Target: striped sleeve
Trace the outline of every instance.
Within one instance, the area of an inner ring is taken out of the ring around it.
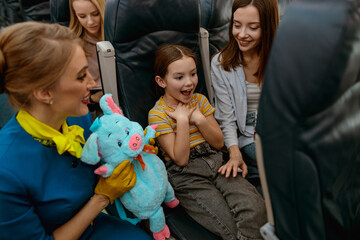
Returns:
[[[203,114],[205,117],[210,115],[214,113],[215,109],[210,103],[207,98],[203,95],[202,94],[198,94],[198,97],[197,101],[198,101],[200,105],[200,109]]]
[[[158,126],[156,130],[156,131],[160,133],[160,135],[168,133],[174,132],[171,126],[171,124],[169,120],[167,119],[166,114],[162,111],[160,111],[154,108],[150,110],[148,116],[148,121],[149,125],[157,124]]]

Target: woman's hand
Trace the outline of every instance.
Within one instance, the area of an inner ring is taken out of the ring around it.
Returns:
[[[100,100],[103,95],[103,92],[102,91],[98,91],[95,93],[90,95],[90,99],[92,103],[99,103]]]
[[[111,176],[107,178],[101,177],[95,189],[95,193],[98,194],[104,195],[108,197],[111,203],[117,198],[123,194],[128,191],[135,185],[136,181],[136,174],[134,171],[134,165],[130,164],[130,160],[125,160],[116,167]]]
[[[236,145],[229,147],[229,157],[230,155],[228,162],[219,168],[218,173],[222,174],[223,176],[225,173],[225,177],[228,178],[232,172],[233,177],[236,177],[238,173],[238,169],[239,167],[242,171],[242,177],[245,178],[248,172],[247,167],[243,159],[240,151],[237,145]]]

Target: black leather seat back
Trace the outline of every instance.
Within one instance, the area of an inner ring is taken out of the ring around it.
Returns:
[[[52,23],[58,23],[64,26],[69,26],[70,20],[69,0],[50,0],[50,19]]]
[[[290,5],[280,24],[272,49],[266,72],[259,108],[257,131],[262,141],[265,169],[274,213],[276,234],[281,239],[357,239],[360,234],[360,85],[360,1],[309,1],[296,1]]]
[[[278,0],[279,7],[280,19],[281,19],[284,14],[285,14],[286,10],[290,3],[291,4],[293,2],[297,1],[295,0]]]
[[[229,40],[228,29],[231,16],[231,12],[233,0],[200,0],[201,16],[201,21],[200,26],[206,29],[209,33],[209,43],[210,57],[221,49],[227,44]]]
[[[120,103],[125,115],[132,120],[140,123],[143,127],[147,125],[147,117],[148,111],[152,108],[159,96],[155,94],[154,87],[155,82],[153,72],[153,68],[154,52],[161,44],[170,43],[183,45],[188,47],[198,55],[198,70],[199,82],[197,91],[206,94],[206,89],[201,62],[198,37],[200,22],[200,15],[199,2],[194,0],[183,0],[179,1],[171,0],[151,0],[143,1],[121,0],[107,0],[105,14],[105,40],[111,42],[115,49],[118,88]]]
[[[20,0],[21,5],[24,18],[23,22],[24,21],[33,21],[50,22],[50,11],[49,0]]]
[[[49,0],[0,0],[0,27],[6,27],[6,26],[20,22],[29,21],[50,22],[50,11]]]

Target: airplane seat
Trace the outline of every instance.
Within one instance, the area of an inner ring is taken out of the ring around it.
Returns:
[[[206,83],[209,101],[214,106],[214,94],[211,80],[211,76],[210,61],[212,56],[220,50],[227,44],[228,40],[228,26],[230,21],[232,4],[233,0],[200,0],[200,12],[201,16],[200,23],[200,47],[201,55],[204,71],[204,75]]]
[[[224,47],[228,43],[229,39],[228,30],[228,26],[230,22],[231,15],[231,11],[233,0],[200,0],[201,16],[201,21],[200,26],[205,29],[209,32],[209,39],[210,57],[216,53]]]
[[[64,26],[69,26],[70,20],[69,0],[50,0],[50,19],[52,23],[57,23]]]
[[[0,28],[4,27],[20,22],[29,21],[50,22],[50,13],[49,0],[2,0],[0,3]]]
[[[203,93],[207,95],[200,55],[199,50],[199,2],[192,0],[173,1],[171,2],[158,0],[138,1],[130,1],[108,0],[106,3],[104,26],[105,30],[105,40],[110,42],[113,46],[115,50],[116,66],[116,71],[120,104],[123,109],[125,115],[131,120],[139,122],[143,127],[147,125],[147,113],[152,108],[159,96],[156,96],[154,92],[154,77],[152,73],[154,53],[158,46],[165,43],[181,44],[188,47],[198,55],[198,74],[199,80],[197,92]]]
[[[0,29],[1,29],[12,24],[23,21],[23,17],[21,12],[20,11],[20,2],[16,1],[7,1],[3,0],[5,1],[0,1]]]
[[[289,5],[289,4],[293,4],[291,3],[297,0],[278,0],[279,8],[280,20],[281,20],[286,11],[286,10]]]
[[[162,44],[167,43],[180,44],[188,47],[198,55],[198,73],[199,83],[196,91],[207,95],[206,86],[199,49],[200,10],[198,1],[190,0],[169,1],[159,0],[136,1],[128,0],[106,0],[104,25],[105,33],[105,41],[97,44],[99,56],[100,68],[105,93],[114,93],[118,95],[118,101],[124,113],[130,120],[138,122],[145,128],[148,124],[147,118],[148,113],[160,96],[156,94],[154,89],[155,83],[153,72],[153,63],[155,50]],[[173,209],[164,207],[167,223],[173,236],[177,239],[192,239],[196,240],[207,239],[220,239],[195,222],[180,206]],[[102,64],[103,52],[115,60],[115,80],[110,77],[103,78],[103,73],[108,72],[106,64]],[[116,80],[117,86],[106,90],[108,84]]]
[[[22,13],[23,17],[23,21],[33,21],[50,22],[50,11],[49,0],[19,0],[21,8],[20,9]]]
[[[271,233],[262,231],[263,237],[267,239],[357,239],[360,235],[360,114],[360,1],[308,0],[299,0],[288,6],[286,13],[280,23],[272,48],[266,72],[258,113],[256,146],[258,162],[261,178],[268,214],[268,222],[275,230]]]

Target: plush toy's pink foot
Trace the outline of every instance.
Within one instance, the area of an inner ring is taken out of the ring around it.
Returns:
[[[151,125],[150,126],[153,130],[157,130],[155,129],[159,126],[156,124]]]
[[[101,166],[94,171],[95,174],[102,175],[106,174],[108,171],[108,170],[107,166],[103,165],[104,166]]]
[[[175,199],[170,202],[167,202],[165,203],[168,207],[172,208],[176,207],[179,203],[179,201],[175,196]]]
[[[159,232],[155,233],[153,233],[153,236],[155,240],[165,240],[165,239],[170,237],[170,232],[168,227],[165,223],[165,225],[164,229]]]

